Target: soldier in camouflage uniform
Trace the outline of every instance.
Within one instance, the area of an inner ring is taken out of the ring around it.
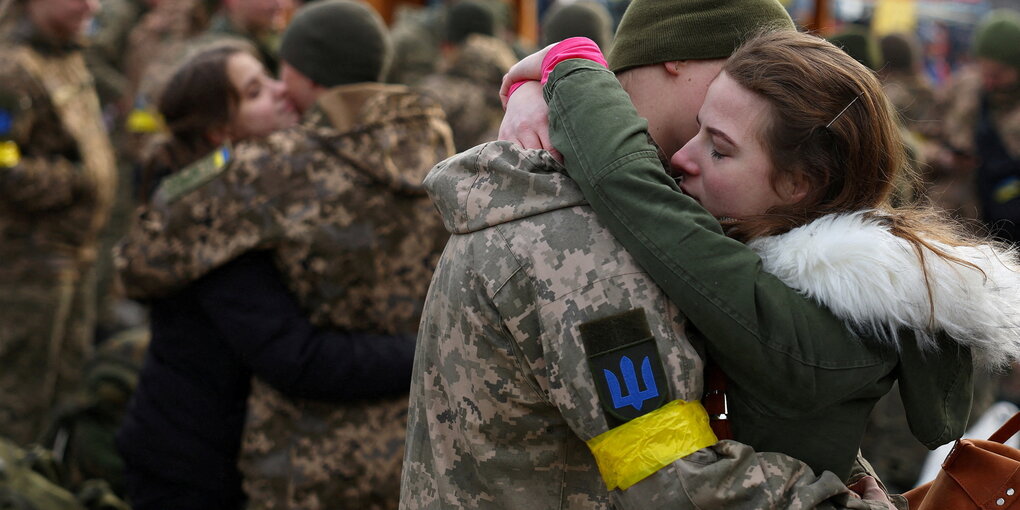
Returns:
[[[418,88],[437,99],[445,112],[453,132],[456,150],[463,151],[480,143],[496,139],[503,115],[498,90],[503,76],[517,60],[512,50],[501,40],[494,37],[494,20],[489,7],[474,1],[462,1],[451,8],[448,31],[448,39],[444,46],[447,62],[445,70],[424,79]]]
[[[818,478],[801,462],[780,454],[756,454],[746,446],[728,440],[698,451],[716,441],[694,444],[688,457],[670,463],[624,491],[603,477],[589,446],[620,421],[603,407],[604,389],[597,386],[587,366],[598,366],[596,344],[609,342],[599,331],[614,331],[626,352],[643,343],[652,361],[649,370],[661,390],[676,399],[697,402],[703,391],[701,346],[688,339],[683,316],[594,215],[580,191],[547,151],[524,150],[507,141],[482,145],[441,163],[427,176],[426,185],[452,235],[430,289],[416,354],[401,501],[403,509],[482,508],[725,508],[739,501],[742,508],[867,508],[866,502],[851,498],[840,479],[828,471]],[[707,427],[707,419],[688,430]]]
[[[211,39],[226,37],[244,39],[255,45],[260,59],[273,75],[279,71],[278,48],[278,33],[283,7],[282,0],[223,0],[223,11],[214,16],[210,23],[209,29],[205,36]]]
[[[117,106],[128,89],[128,83],[124,73],[124,60],[130,31],[148,10],[148,3],[144,0],[102,0],[101,8],[96,16],[85,55],[87,64],[96,80],[96,87],[102,104]]]
[[[416,353],[401,500],[403,509],[488,508],[824,508],[866,506],[864,501],[849,498],[839,478],[828,472],[817,476],[801,462],[779,454],[759,454],[732,440],[717,443],[713,434],[695,441],[709,424],[704,409],[693,423],[678,421],[656,430],[653,411],[670,399],[684,400],[695,409],[703,391],[703,347],[689,336],[681,314],[591,212],[577,186],[564,176],[550,152],[524,150],[503,141],[476,147],[435,167],[425,182],[452,234],[430,289]],[[744,30],[717,39],[689,40],[683,27],[719,21],[747,30],[773,23],[792,30],[793,24],[777,2],[740,2],[746,13],[741,19],[732,18],[735,3],[650,1],[631,4],[649,9],[666,6],[655,27],[677,48],[655,53],[638,43],[643,77],[666,70],[658,79],[679,74],[672,85],[632,82],[631,97],[641,105],[661,104],[663,96],[697,96],[696,74],[677,73],[671,60],[733,50]],[[663,429],[670,440],[682,435],[685,443],[633,473],[618,466],[656,455],[647,441]],[[668,147],[680,141],[664,134],[660,139]],[[672,114],[657,121],[675,123]],[[653,133],[663,133],[661,125],[653,125]]]
[[[167,182],[157,191],[151,210],[143,214],[120,256],[125,287],[136,299],[163,295],[252,249],[270,249],[283,276],[315,324],[355,331],[390,333],[416,332],[429,280],[447,235],[420,182],[429,168],[452,153],[452,137],[438,105],[402,86],[378,84],[389,50],[382,21],[369,7],[354,1],[333,0],[314,3],[298,13],[284,37],[281,49],[284,82],[305,118],[298,128],[274,134],[263,143],[235,146],[230,163],[213,172],[200,172]],[[241,463],[251,508],[396,508],[407,412],[407,397],[334,405],[287,399],[260,381],[254,381]]]
[[[976,198],[981,217],[994,234],[1009,242],[1020,242],[1020,11],[1004,9],[989,14],[979,26],[972,50],[976,58],[976,66],[963,70],[948,95],[950,102],[945,114],[943,140],[948,147],[940,159],[943,165],[955,169],[956,181],[967,189],[969,168],[973,173],[973,194]]]
[[[38,0],[24,2],[24,15],[0,44],[0,195],[0,344],[0,432],[22,444],[37,438],[49,409],[76,386],[81,373],[81,364],[90,352],[95,318],[94,271],[99,233],[106,222],[115,187],[115,160],[103,125],[93,82],[76,41],[95,8],[94,2],[80,2],[69,8]]]

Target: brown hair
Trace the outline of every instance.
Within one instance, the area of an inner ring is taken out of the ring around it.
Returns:
[[[169,134],[161,138],[150,148],[138,182],[138,194],[140,199],[147,200],[162,179],[199,159],[216,148],[207,136],[210,130],[227,125],[238,108],[241,94],[230,81],[227,65],[230,58],[239,53],[246,52],[254,56],[254,49],[240,42],[228,41],[202,47],[185,57],[163,88],[157,106]]]
[[[874,73],[838,48],[817,36],[789,31],[760,33],[742,45],[725,64],[723,71],[742,86],[766,100],[771,114],[763,124],[760,136],[769,154],[773,168],[772,183],[774,187],[783,176],[807,182],[808,194],[796,204],[772,208],[760,216],[724,222],[728,235],[745,242],[758,237],[780,234],[829,214],[868,211],[870,216],[888,227],[891,233],[909,242],[920,260],[931,298],[931,287],[924,258],[926,252],[980,270],[974,265],[952,256],[938,246],[974,245],[983,242],[965,233],[960,226],[932,208],[911,204],[894,207],[890,202],[895,187],[905,179],[916,184],[917,175],[903,175],[911,172],[894,111]]]

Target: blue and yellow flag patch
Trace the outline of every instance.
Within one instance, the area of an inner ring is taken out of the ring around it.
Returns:
[[[209,182],[222,172],[231,159],[232,153],[230,146],[223,146],[175,174],[165,179],[158,188],[155,195],[155,200],[164,203],[170,203]]]

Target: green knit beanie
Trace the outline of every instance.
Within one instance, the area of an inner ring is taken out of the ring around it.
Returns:
[[[1015,68],[1020,69],[1020,12],[1009,9],[999,9],[991,12],[982,19],[976,34],[973,46],[973,53],[977,56],[998,61]]]
[[[582,0],[564,5],[558,2],[546,13],[541,26],[541,47],[572,37],[587,37],[596,43],[605,53],[612,38],[612,17],[604,5],[592,1]]]
[[[877,69],[877,64],[882,61],[880,46],[870,34],[866,28],[856,25],[851,25],[827,39],[828,41],[841,49],[850,56],[868,68],[873,70]]]
[[[496,32],[496,25],[495,12],[490,6],[480,2],[471,0],[461,0],[452,6],[449,11],[447,23],[447,41],[454,44],[459,44],[465,41],[471,34],[479,34],[489,36],[494,36]]]
[[[623,16],[607,59],[612,71],[617,72],[636,67],[678,60],[727,58],[747,38],[764,29],[795,29],[792,19],[778,0],[633,0]]]
[[[281,59],[319,85],[327,88],[351,83],[380,81],[392,54],[391,44],[384,24],[381,18],[372,8],[358,0],[320,0],[299,9],[283,35],[280,50]]]

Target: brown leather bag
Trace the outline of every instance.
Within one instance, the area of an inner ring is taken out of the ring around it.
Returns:
[[[987,440],[973,439],[959,439],[942,465],[942,469],[933,481],[913,489],[902,495],[908,500],[910,510],[1020,509],[1020,450],[1002,444],[1020,430],[1020,413],[1017,413]]]

